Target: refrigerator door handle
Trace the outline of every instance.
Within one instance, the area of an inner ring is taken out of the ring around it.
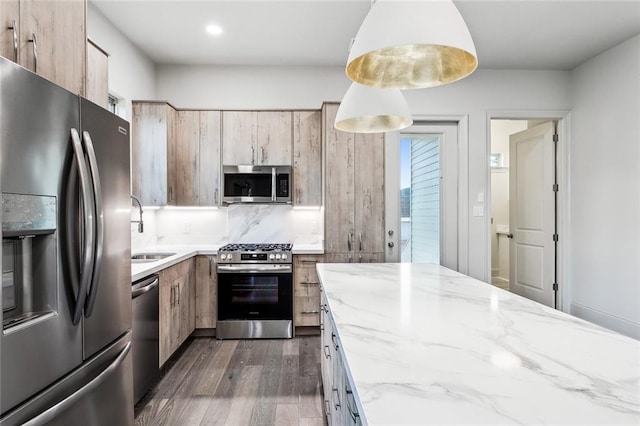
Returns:
[[[132,343],[128,342],[112,363],[101,372],[93,379],[84,386],[73,393],[69,396],[22,425],[24,426],[38,426],[47,424],[65,410],[78,402],[78,400],[98,387],[116,371],[122,363],[130,351]]]
[[[83,208],[84,242],[83,258],[77,300],[73,315],[73,324],[77,325],[80,321],[86,298],[89,285],[92,277],[95,245],[95,201],[93,191],[89,183],[90,176],[89,176],[79,135],[76,129],[71,129],[72,142],[74,154],[76,159],[80,181]]]
[[[94,200],[95,204],[95,214],[96,240],[91,283],[88,289],[88,294],[85,307],[85,317],[90,317],[94,308],[98,289],[98,284],[100,276],[100,271],[102,264],[104,244],[104,214],[102,202],[102,190],[94,147],[89,132],[83,130],[83,142],[84,148],[87,154],[89,169],[92,179]]]

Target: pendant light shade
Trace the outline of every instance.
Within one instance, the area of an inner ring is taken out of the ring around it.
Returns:
[[[357,34],[349,55],[346,74],[353,81],[367,86],[383,88],[411,89],[432,87],[454,82],[465,77],[473,72],[478,64],[475,47],[469,31],[462,17],[453,2],[449,0],[404,1],[400,0],[377,0],[364,20]]]
[[[376,89],[352,83],[344,97],[337,112],[334,125],[336,129],[349,132],[360,133],[370,133],[385,132],[403,129],[412,124],[412,118],[408,105],[399,89]]]

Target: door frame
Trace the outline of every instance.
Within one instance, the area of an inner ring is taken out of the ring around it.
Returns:
[[[458,227],[458,271],[464,274],[468,274],[468,174],[469,118],[468,114],[460,115],[426,115],[418,114],[412,116],[415,125],[421,124],[430,125],[457,124],[458,140],[458,191],[457,195],[458,209],[457,221]],[[400,206],[399,193],[385,190],[385,261],[388,261],[386,257],[389,253],[388,243],[393,241],[399,261],[399,228],[394,230],[394,236],[389,236],[390,222],[395,226],[400,223]],[[398,188],[400,179],[399,162],[400,155],[399,142],[401,131],[385,132],[385,185],[389,182],[398,182]],[[393,205],[396,208],[388,208]]]
[[[491,120],[495,119],[536,120],[542,119],[553,120],[557,122],[557,130],[559,141],[557,151],[556,164],[558,189],[557,204],[557,231],[559,238],[557,249],[557,268],[556,275],[559,286],[558,293],[558,309],[564,312],[570,312],[571,294],[570,268],[568,267],[570,260],[570,194],[569,166],[571,138],[570,133],[570,120],[571,116],[569,110],[495,110],[487,112],[486,139],[486,188],[487,200],[491,200],[491,169],[489,165],[489,156],[491,152]],[[485,217],[485,225],[488,257],[486,267],[491,280],[491,232],[492,202],[486,203],[488,213]]]

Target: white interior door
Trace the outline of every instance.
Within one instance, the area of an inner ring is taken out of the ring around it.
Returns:
[[[435,262],[454,270],[458,270],[458,128],[457,123],[445,124],[416,124],[400,133],[387,134],[386,140],[385,181],[386,194],[385,201],[385,222],[387,226],[387,243],[385,262]]]
[[[553,137],[555,126],[553,122],[547,122],[510,136],[510,232],[512,236],[510,247],[510,289],[515,293],[554,308],[554,291],[553,286],[555,262],[555,245],[553,239],[555,228],[555,198],[553,187],[555,170]]]

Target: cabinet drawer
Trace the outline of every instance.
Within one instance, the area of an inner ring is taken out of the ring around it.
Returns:
[[[294,255],[294,265],[296,268],[300,267],[313,268],[315,271],[315,263],[322,263],[325,255]]]
[[[319,326],[320,322],[320,297],[315,297],[295,296],[295,318],[294,320],[295,326]]]

